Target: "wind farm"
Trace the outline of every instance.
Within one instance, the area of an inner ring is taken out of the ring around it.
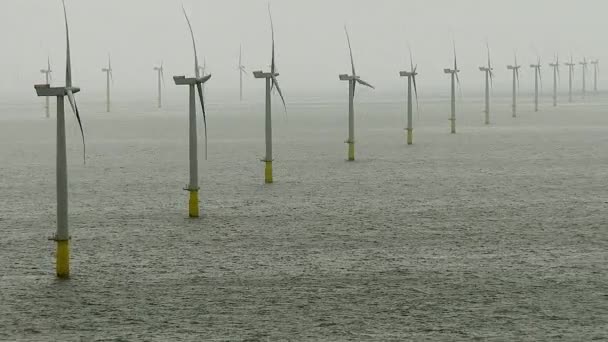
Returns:
[[[488,2],[481,6],[445,0],[432,3],[292,1],[171,2],[134,0],[126,2],[36,1],[9,0],[0,4],[3,51],[0,84],[0,328],[1,341],[91,341],[100,340],[337,341],[606,340],[603,295],[606,252],[606,180],[608,121],[608,91],[599,64],[608,53],[601,30],[592,30],[584,23],[601,23],[607,5],[567,6],[559,0],[549,10],[533,1]],[[582,68],[586,70],[583,98]]]

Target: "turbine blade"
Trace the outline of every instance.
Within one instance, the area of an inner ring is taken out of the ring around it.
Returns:
[[[83,128],[81,120],[76,102],[75,98],[71,90],[67,90],[67,94],[69,102],[73,112],[75,115],[77,119],[81,133],[83,145],[83,158],[85,165],[86,163],[86,147],[84,135]]]
[[[182,6],[183,13],[187,21],[188,26],[190,31],[193,45],[195,62],[195,74],[196,78],[200,78],[198,63],[198,59],[196,45],[195,39],[191,24],[184,7]]]
[[[278,81],[274,75],[272,75],[272,82],[274,85],[274,86],[279,94],[281,99],[284,106],[285,115],[287,112],[285,100],[280,87]]]
[[[197,83],[197,87],[199,98],[201,103],[203,118],[204,128],[204,132],[205,152],[205,159],[207,160],[208,151],[207,138],[207,131],[206,114],[203,95],[202,87],[202,83]]]
[[[66,87],[71,87],[72,85],[71,61],[70,49],[69,32],[67,13],[65,4],[65,0],[62,0],[64,14],[66,33],[66,47],[67,45],[66,52]]]
[[[356,81],[358,83],[373,89],[374,89],[376,88],[372,85],[361,79],[357,78]]]
[[[346,26],[344,27],[347,39],[347,41],[349,49],[351,63],[352,71],[352,76],[356,76],[354,61],[351,44],[348,31]]]
[[[410,76],[412,77],[414,89],[416,101],[416,107],[418,113],[419,111],[418,95],[417,91],[416,76],[414,75]]]
[[[276,70],[275,49],[275,40],[274,29],[274,25],[271,12],[270,3],[268,3],[268,12],[270,21],[271,31],[272,48],[271,53],[272,53],[271,60],[271,72],[273,80],[272,84],[271,85],[271,91],[273,91],[276,83],[275,84],[275,79],[274,75]]]
[[[410,47],[408,43],[408,47],[410,58],[410,70],[413,74],[415,72],[413,63],[413,59],[411,47]]]

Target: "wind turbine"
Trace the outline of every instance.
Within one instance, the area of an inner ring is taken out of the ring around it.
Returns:
[[[559,59],[559,55],[556,55],[556,60],[554,63],[550,63],[549,66],[553,68],[553,106],[556,107],[557,105],[557,87],[559,75],[559,65],[560,67]]]
[[[418,65],[414,66],[413,61],[411,50],[410,51],[410,71],[402,71],[399,73],[401,77],[408,77],[407,110],[407,144],[412,146],[413,142],[413,119],[412,114],[413,110],[412,91],[412,84],[416,97],[416,103],[418,103],[417,86],[416,87],[417,66]]]
[[[64,13],[66,36],[66,83],[65,87],[52,87],[48,84],[34,86],[38,96],[51,97],[57,97],[57,127],[56,158],[57,214],[57,228],[55,236],[52,239],[57,242],[56,261],[56,273],[59,278],[68,278],[70,273],[69,260],[70,262],[70,253],[69,244],[70,238],[68,226],[68,198],[67,167],[65,124],[64,97],[67,96],[71,107],[77,119],[81,132],[84,149],[84,156],[86,156],[86,149],[82,125],[74,94],[80,91],[80,89],[72,85],[72,79],[70,49],[69,32],[65,2],[62,1]]]
[[[494,74],[491,64],[489,45],[486,43],[487,51],[487,66],[479,67],[479,70],[485,73],[485,124],[488,125],[490,124],[490,87],[493,81]]]
[[[338,75],[340,80],[349,82],[349,134],[348,139],[346,142],[348,145],[348,161],[355,161],[355,128],[354,105],[354,99],[356,84],[358,83],[373,89],[375,89],[374,86],[363,80],[356,74],[353,55],[348,31],[345,26],[345,30],[350,56],[352,72],[352,75],[342,74]]]
[[[243,74],[247,74],[244,66],[242,63],[242,46],[240,46],[239,51],[239,60],[238,65],[240,84],[239,82],[240,97],[240,101],[243,101]]]
[[[106,108],[107,112],[110,112],[110,106],[111,102],[110,95],[110,80],[112,79],[113,82],[113,77],[110,54],[109,56],[108,54],[108,65],[106,68],[102,68],[102,72],[106,73],[107,88],[106,95]]]
[[[576,64],[573,61],[572,55],[570,61],[571,62],[565,64],[569,69],[569,102],[571,103],[573,100],[573,90],[572,92],[573,86],[573,82],[574,68]]]
[[[541,86],[542,86],[541,65],[540,60],[540,56],[537,61],[537,64],[531,64],[530,67],[534,69],[535,69],[535,112],[538,112],[539,100],[539,79],[540,77]]]
[[[154,67],[154,69],[157,73],[158,81],[158,108],[162,108],[162,90],[161,83],[165,84],[164,83],[164,68],[162,60],[160,66],[161,67]]]
[[[589,62],[593,65],[594,69],[594,92],[598,92],[597,82],[599,70],[599,60]]]
[[[202,89],[202,85],[210,79],[212,75],[201,76],[199,66],[195,39],[190,21],[184,8],[182,7],[184,15],[188,25],[191,35],[194,53],[194,65],[195,77],[187,78],[184,76],[174,76],[173,78],[176,85],[187,85],[189,88],[189,157],[190,171],[188,188],[183,189],[189,191],[189,216],[193,218],[199,217],[199,200],[198,193],[199,189],[198,180],[198,163],[196,103],[195,87],[198,93],[202,109],[204,127],[205,151],[205,157],[207,157],[207,134],[206,115]]]
[[[458,75],[460,71],[458,68],[457,63],[456,48],[454,43],[454,64],[453,69],[446,68],[444,71],[445,74],[450,74],[451,78],[451,115],[450,119],[451,123],[451,133],[454,134],[456,133],[456,82],[458,83],[458,87],[460,87],[460,83]]]
[[[50,59],[51,58],[47,57],[47,68],[45,69],[41,69],[40,72],[45,75],[46,84],[50,84],[50,83],[52,76],[51,74],[52,72],[50,64]],[[45,97],[45,106],[46,118],[50,118],[50,99],[49,97]]]
[[[253,73],[255,78],[260,79],[265,79],[266,83],[265,122],[265,131],[266,153],[265,159],[261,161],[265,163],[265,183],[269,184],[273,183],[273,179],[272,164],[273,160],[272,153],[272,125],[271,102],[272,89],[276,89],[282,101],[286,113],[286,104],[280,87],[277,78],[280,74],[276,72],[275,55],[275,50],[274,29],[272,17],[269,4],[268,10],[270,21],[272,46],[270,72],[266,73],[262,71],[256,71]]]
[[[513,81],[512,90],[512,117],[516,119],[517,113],[517,92],[519,85],[519,70],[521,67],[521,65],[518,65],[517,58],[516,54],[514,57],[514,65],[508,65],[507,68],[508,70],[512,70],[513,74],[512,83]]]
[[[588,63],[586,59],[586,57],[584,57],[583,61],[579,63],[582,67],[582,93],[584,99],[586,95],[586,72],[588,67]]]

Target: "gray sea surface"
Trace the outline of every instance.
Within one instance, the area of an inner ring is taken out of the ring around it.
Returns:
[[[104,113],[103,102],[80,102],[87,142],[86,166],[78,129],[72,114],[67,114],[72,279],[62,282],[54,277],[54,243],[46,239],[55,232],[55,118],[43,119],[42,101],[0,104],[0,341],[418,341],[587,341],[608,339],[608,97],[604,93],[552,108],[547,97],[536,114],[528,97],[521,98],[519,118],[511,118],[509,97],[494,99],[491,126],[484,126],[481,99],[466,99],[458,104],[457,135],[449,134],[449,104],[446,98],[425,99],[415,117],[414,146],[405,145],[404,102],[398,97],[375,101],[366,95],[357,102],[356,162],[346,162],[347,98],[290,102],[286,118],[279,102],[274,102],[275,184],[263,185],[263,107],[261,103],[211,104],[208,109],[209,155],[206,161],[200,148],[201,219],[187,218],[188,193],[182,190],[188,179],[187,123],[185,95],[163,110],[154,109],[154,101],[116,103],[112,114]]]

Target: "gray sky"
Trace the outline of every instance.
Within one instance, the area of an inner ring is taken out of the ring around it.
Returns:
[[[349,72],[348,52],[343,27],[349,26],[358,74],[382,91],[403,87],[397,73],[408,64],[407,43],[411,44],[420,73],[419,80],[421,91],[431,92],[439,86],[447,87],[448,78],[441,70],[451,64],[451,39],[455,37],[462,71],[461,78],[465,89],[481,89],[483,77],[478,67],[485,62],[485,39],[489,40],[496,69],[496,88],[507,90],[510,76],[504,65],[512,62],[513,50],[517,49],[520,62],[526,66],[522,74],[522,91],[532,85],[530,65],[539,53],[545,66],[558,52],[564,60],[572,52],[576,61],[585,56],[607,60],[608,50],[605,44],[607,0],[502,0],[273,0],[271,4],[275,23],[278,65],[281,84],[287,94],[344,90],[346,85],[338,80],[338,74]],[[112,54],[116,89],[126,92],[154,93],[155,77],[152,67],[163,59],[165,63],[168,92],[179,91],[172,83],[171,75],[193,74],[193,55],[186,24],[181,12],[181,0],[66,0],[70,23],[75,83],[92,94],[104,90],[104,75],[100,70],[106,61],[108,52]],[[218,93],[236,94],[238,90],[238,74],[236,68],[239,44],[244,46],[244,63],[249,71],[266,69],[270,61],[270,32],[265,0],[183,0],[184,6],[191,17],[201,58],[205,56],[212,78],[209,87]],[[65,70],[65,38],[60,0],[2,0],[0,7],[0,39],[3,43],[2,61],[4,74],[0,81],[0,91],[12,95],[33,95],[33,84],[43,80],[38,70],[45,66],[47,54],[51,57],[56,81],[63,82]],[[251,79],[246,82],[246,90],[262,91],[262,81]],[[544,76],[547,89],[551,78],[546,66]],[[562,86],[565,90],[567,72],[562,68]]]

